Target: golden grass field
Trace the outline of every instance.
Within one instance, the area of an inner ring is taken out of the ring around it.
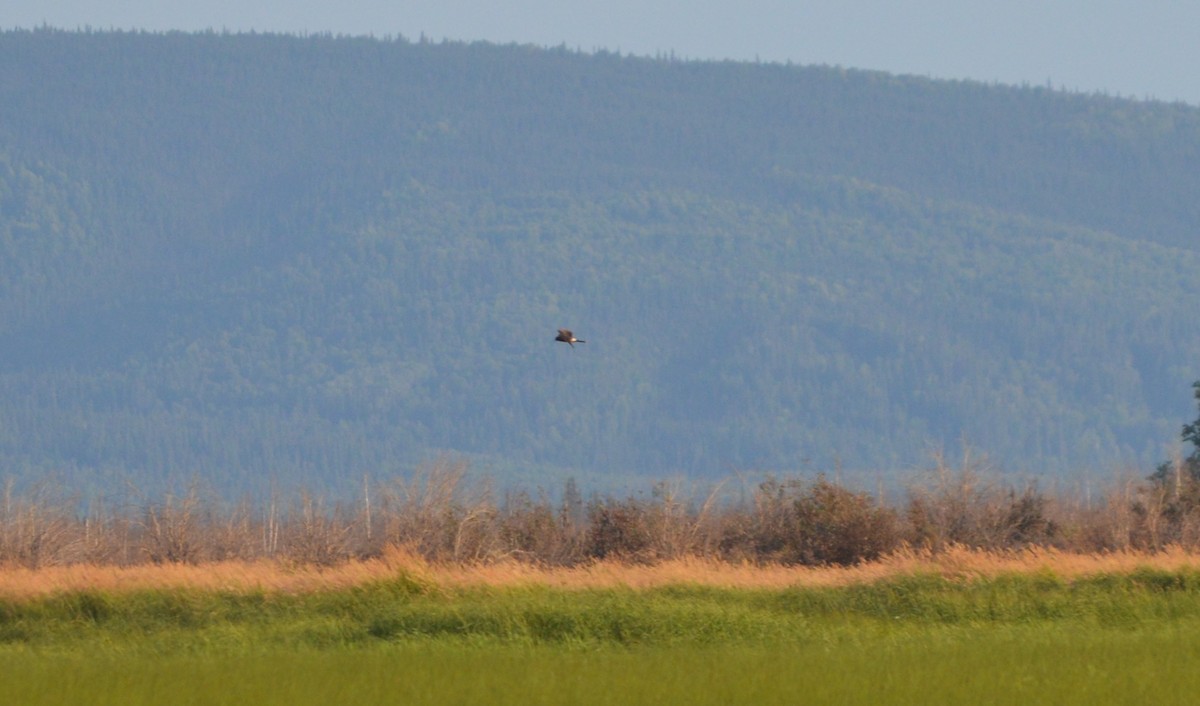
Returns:
[[[1175,547],[1152,553],[1130,551],[1084,554],[1037,548],[1006,552],[988,552],[955,547],[935,553],[907,550],[894,553],[881,560],[850,567],[818,567],[736,564],[691,557],[646,565],[604,560],[577,567],[544,567],[513,561],[472,564],[432,564],[400,548],[391,548],[380,558],[349,562],[329,568],[269,561],[192,564],[148,564],[125,567],[81,564],[38,568],[8,567],[0,569],[0,598],[21,600],[79,591],[119,592],[160,589],[182,589],[235,592],[302,593],[344,589],[390,578],[402,574],[435,587],[510,586],[543,586],[562,589],[625,588],[638,589],[675,585],[696,585],[729,588],[831,587],[868,583],[901,575],[932,574],[963,581],[1005,574],[1047,572],[1065,580],[1099,574],[1124,573],[1143,567],[1163,570],[1200,569],[1200,553]]]

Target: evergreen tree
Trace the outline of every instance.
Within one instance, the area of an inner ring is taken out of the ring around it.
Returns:
[[[1193,445],[1193,452],[1185,461],[1186,468],[1193,478],[1200,480],[1200,414],[1195,421],[1185,425],[1182,430],[1182,440]],[[1193,383],[1194,393],[1198,408],[1200,408],[1200,381]]]
[[[1180,470],[1192,481],[1200,481],[1200,415],[1197,420],[1183,426],[1181,434],[1182,441],[1193,444],[1193,451],[1187,458],[1183,459]],[[1175,475],[1175,464],[1167,461],[1158,465],[1155,471],[1148,479],[1157,484],[1161,485],[1173,482]],[[1200,408],[1200,381],[1193,383],[1194,395]]]

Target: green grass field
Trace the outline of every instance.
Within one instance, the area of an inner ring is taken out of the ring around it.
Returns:
[[[1200,574],[1147,570],[1064,582],[1047,573],[963,581],[916,575],[842,588],[773,590],[672,587],[656,589],[442,588],[403,578],[352,589],[300,595],[146,591],[113,594],[75,593],[34,600],[0,602],[0,704],[622,704],[655,703],[716,704],[1191,704],[1200,687]]]

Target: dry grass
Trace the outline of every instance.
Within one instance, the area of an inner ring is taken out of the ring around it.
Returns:
[[[739,564],[699,558],[684,558],[648,564],[599,561],[576,567],[545,567],[514,561],[468,564],[433,564],[402,548],[389,548],[381,558],[347,562],[330,568],[270,561],[115,566],[79,564],[35,569],[13,567],[0,569],[0,598],[24,600],[77,591],[121,592],[152,589],[284,593],[301,593],[343,589],[405,574],[436,588],[544,586],[565,589],[622,588],[641,589],[686,584],[730,588],[832,587],[872,582],[902,575],[931,573],[965,581],[1008,573],[1030,573],[1046,571],[1066,580],[1103,573],[1125,573],[1145,567],[1163,570],[1200,569],[1200,554],[1175,547],[1152,553],[1130,551],[1084,554],[1038,548],[1001,552],[952,547],[940,552],[902,550],[877,561],[846,567],[821,567]]]

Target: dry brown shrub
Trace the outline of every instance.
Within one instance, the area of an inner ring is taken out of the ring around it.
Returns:
[[[201,530],[203,509],[198,488],[194,484],[181,498],[168,493],[161,503],[148,503],[144,506],[140,528],[142,550],[152,563],[197,563],[203,559]]]
[[[508,494],[496,518],[496,549],[491,559],[514,559],[557,566],[569,565],[581,560],[584,537],[582,531],[573,519],[567,506],[555,511],[546,497],[535,502],[526,492]]]
[[[798,533],[795,546],[797,563],[848,565],[873,560],[894,549],[900,542],[896,515],[890,509],[878,506],[867,493],[854,493],[821,477],[806,490],[794,503]]]
[[[488,556],[495,548],[490,526],[497,513],[490,489],[485,483],[472,488],[465,483],[468,465],[464,462],[441,459],[419,469],[409,481],[398,479],[379,492],[378,514],[382,516],[382,541],[391,545],[411,547],[430,560],[477,560]]]
[[[587,557],[595,559],[617,559],[628,562],[647,562],[656,558],[653,552],[647,509],[642,501],[632,498],[621,501],[610,498],[590,503],[588,510],[589,527],[586,546]]]
[[[27,497],[16,497],[12,478],[6,481],[0,506],[0,563],[15,564],[34,568],[68,562],[71,546],[75,540],[77,528],[71,510],[73,500],[56,491],[50,482],[36,485]]]
[[[812,565],[832,564],[848,565],[874,559],[896,547],[900,542],[898,521],[893,511],[880,505],[866,493],[854,492],[828,480],[822,475],[809,484],[796,479],[780,481],[770,477],[756,487],[750,512],[736,507],[727,513],[719,550],[725,559]]]
[[[298,502],[285,519],[283,526],[283,556],[293,562],[321,566],[329,566],[347,561],[354,555],[348,539],[354,527],[354,521],[340,506],[328,511],[320,498],[315,498],[307,492],[302,492]]]
[[[997,475],[988,468],[986,458],[976,459],[967,448],[958,467],[953,467],[940,452],[934,454],[935,466],[918,482],[910,484],[904,514],[908,529],[906,540],[913,545],[938,550],[952,544],[994,550],[1018,548],[1032,545],[1055,546],[1060,542],[1063,527],[1056,518],[1056,501],[1042,493],[1034,482],[1028,482],[1019,488],[1000,484],[995,479]]]
[[[678,481],[658,483],[647,496],[595,498],[588,504],[570,482],[560,502],[510,491],[498,505],[487,483],[467,482],[467,464],[443,459],[423,467],[410,477],[372,485],[365,477],[357,501],[335,503],[304,492],[289,501],[274,495],[258,510],[246,501],[230,506],[196,487],[152,501],[142,497],[132,509],[114,510],[94,501],[81,513],[77,500],[39,490],[19,498],[9,482],[0,503],[0,563],[9,566],[39,567],[66,564],[200,563],[268,560],[327,567],[380,557],[397,545],[433,564],[499,565],[514,561],[548,567],[580,567],[598,561],[653,564],[689,559],[755,564],[844,565],[871,562],[905,543],[926,551],[945,552],[957,547],[998,551],[1041,547],[1085,553],[1200,546],[1200,481],[1180,472],[1161,480],[1127,477],[1098,490],[1051,497],[1034,485],[1004,486],[968,453],[957,468],[940,458],[921,483],[913,483],[900,510],[820,476],[813,480],[767,477],[737,499],[718,485],[702,494]]]

